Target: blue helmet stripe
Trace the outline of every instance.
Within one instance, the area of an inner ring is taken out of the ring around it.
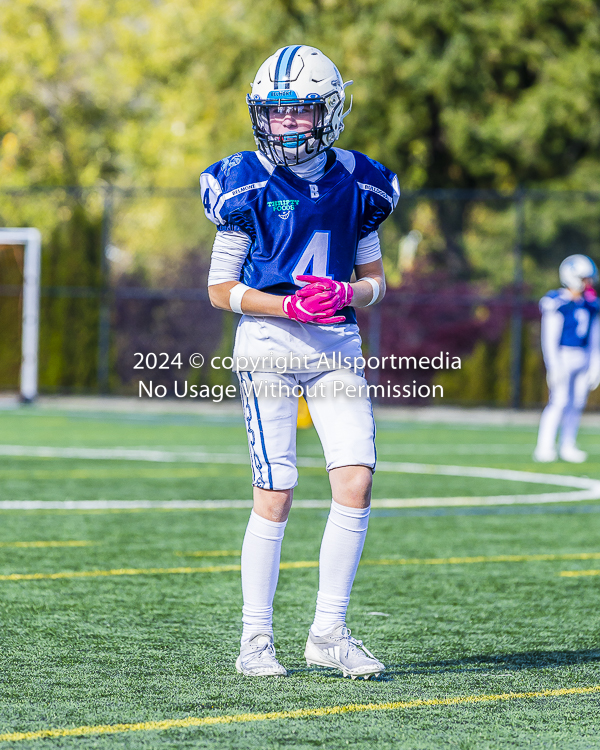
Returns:
[[[284,48],[279,57],[276,67],[274,79],[274,83],[275,89],[279,89],[280,87],[280,83],[284,84],[281,88],[290,88],[290,77],[293,58],[302,45]]]
[[[274,88],[277,89],[279,88],[279,79],[282,59],[286,54],[289,48],[285,47],[282,51],[277,62],[274,77]]]
[[[286,88],[290,89],[290,80],[292,64],[294,58],[296,53],[301,47],[301,45],[294,47],[288,59],[287,64],[285,75],[286,81]]]

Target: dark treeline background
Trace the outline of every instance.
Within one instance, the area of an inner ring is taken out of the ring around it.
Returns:
[[[530,300],[557,284],[556,266],[565,255],[582,251],[600,260],[600,7],[590,0],[517,0],[512,3],[477,0],[236,0],[171,0],[167,3],[138,0],[34,0],[0,5],[0,225],[39,227],[43,234],[43,311],[40,384],[48,391],[89,391],[99,388],[100,310],[109,289],[203,288],[213,232],[193,191],[203,167],[237,150],[254,148],[244,97],[259,65],[269,54],[285,44],[304,43],[319,47],[336,62],[345,80],[352,79],[353,111],[338,145],[365,151],[398,173],[404,197],[382,232],[385,265],[393,291],[383,315],[382,333],[370,344],[408,354],[441,344],[466,358],[463,372],[442,376],[448,396],[467,402],[510,403],[510,296],[515,290],[515,260],[522,251],[524,295]],[[160,340],[163,347],[204,337],[210,351],[229,345],[232,322],[184,302],[157,297],[143,301],[111,298],[110,389],[127,389],[132,351]],[[0,317],[4,333],[0,349],[0,387],[14,387],[14,340],[18,339],[14,290],[19,270],[18,251],[0,248]],[[522,306],[521,403],[537,403],[544,396],[535,305]],[[189,192],[166,194],[165,188],[187,188]]]

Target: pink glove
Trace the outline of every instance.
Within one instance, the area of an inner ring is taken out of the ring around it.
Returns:
[[[286,316],[291,319],[306,323],[331,324],[345,321],[345,316],[333,316],[337,309],[333,303],[330,295],[325,293],[315,293],[310,296],[301,298],[296,294],[286,296],[283,301],[283,310]]]
[[[310,275],[301,275],[296,278],[300,281],[310,282],[306,286],[302,287],[297,293],[298,296],[304,299],[321,292],[328,292],[335,307],[334,310],[336,311],[350,305],[353,295],[353,290],[348,282],[339,282],[325,277],[321,277]]]

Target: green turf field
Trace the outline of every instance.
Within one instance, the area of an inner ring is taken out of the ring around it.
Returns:
[[[60,508],[62,502],[246,500],[250,497],[245,437],[241,419],[222,417],[47,412],[25,408],[0,414],[0,461],[0,502],[41,502],[36,510],[0,510],[0,748],[373,748],[598,748],[600,739],[600,575],[561,575],[565,572],[600,570],[600,502],[590,499],[572,503],[467,504],[470,497],[551,493],[572,490],[541,482],[381,471],[375,475],[375,500],[409,500],[406,507],[375,507],[348,617],[348,625],[388,667],[381,679],[361,683],[306,667],[302,654],[316,595],[318,550],[327,512],[324,507],[293,508],[283,546],[281,579],[275,602],[276,647],[291,676],[277,680],[249,680],[234,673],[240,626],[239,551],[248,514],[248,508],[184,509],[111,508],[90,510]],[[591,453],[585,465],[531,463],[535,429],[412,424],[381,421],[377,432],[380,461],[504,469],[600,479],[600,432],[583,429],[580,444]],[[305,459],[296,498],[328,501],[328,485],[315,432],[311,430],[299,434],[299,455]],[[449,496],[466,498],[454,507],[444,502]],[[38,448],[55,449],[51,456],[34,455]],[[419,498],[439,498],[438,505],[420,503]],[[90,448],[89,458],[67,453]],[[126,451],[140,450],[138,461]],[[203,452],[202,460],[184,455]]]

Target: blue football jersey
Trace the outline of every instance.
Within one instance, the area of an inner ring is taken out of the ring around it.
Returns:
[[[542,313],[546,311],[555,311],[561,314],[564,320],[560,341],[560,346],[577,347],[587,347],[592,323],[600,308],[598,300],[587,300],[583,296],[576,300],[572,299],[570,294],[564,288],[548,292],[540,301],[540,309]]]
[[[349,282],[354,269],[358,242],[376,229],[394,209],[399,196],[398,179],[391,171],[361,153],[336,148],[329,151],[325,174],[315,182],[302,179],[285,167],[273,165],[255,152],[240,152],[212,165],[201,176],[202,199],[207,217],[216,224],[219,230],[241,230],[249,236],[252,243],[239,280],[252,288],[279,295],[294,294],[304,283],[296,281],[299,275],[311,274]],[[356,322],[354,309],[349,306],[342,311],[348,323]]]

